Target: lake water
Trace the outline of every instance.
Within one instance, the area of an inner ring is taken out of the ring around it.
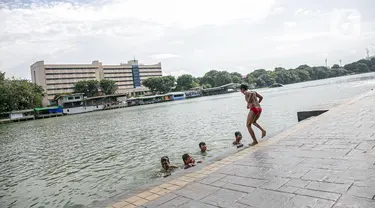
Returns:
[[[250,143],[250,137],[245,128],[245,121],[248,112],[242,93],[231,94],[199,98],[195,99],[91,113],[0,125],[0,207],[79,207],[91,204],[92,202],[105,200],[115,195],[136,189],[137,186],[157,180],[160,167],[160,157],[168,155],[172,163],[182,165],[182,153],[190,153],[199,158],[198,142],[205,141],[210,149],[209,155],[218,155],[229,149],[234,149],[231,144],[235,131],[240,130],[244,136],[245,143]],[[264,96],[263,113],[259,123],[265,127],[270,136],[297,123],[297,111],[316,109],[326,109],[374,88],[375,84],[375,73],[286,85],[281,88],[263,89],[257,91]],[[261,133],[256,130],[258,137]]]

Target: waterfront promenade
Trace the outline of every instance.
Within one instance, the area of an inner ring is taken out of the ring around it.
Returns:
[[[332,109],[318,117],[308,119],[277,135],[261,142],[257,146],[245,149],[233,155],[199,169],[184,171],[169,179],[164,179],[163,184],[140,191],[135,195],[117,199],[110,207],[118,208],[131,207],[181,207],[186,208],[193,207],[202,208],[229,207],[234,208],[259,207],[263,208],[280,207],[290,208],[310,207],[321,208],[364,207],[375,208],[375,91],[371,91],[350,101]]]

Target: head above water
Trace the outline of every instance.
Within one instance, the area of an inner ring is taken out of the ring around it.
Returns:
[[[184,164],[187,165],[190,163],[195,163],[195,160],[188,154],[184,154],[182,157]]]
[[[243,93],[249,89],[248,85],[244,84],[241,84],[240,87],[240,91]]]
[[[235,133],[236,142],[238,142],[242,139],[242,135],[241,132],[238,131],[236,132]]]
[[[205,143],[206,142],[200,142],[199,145],[199,149],[200,147],[201,152],[205,152],[207,148],[207,147]]]
[[[168,156],[164,156],[161,158],[161,162],[162,168],[166,170],[169,169],[170,165],[169,159]]]

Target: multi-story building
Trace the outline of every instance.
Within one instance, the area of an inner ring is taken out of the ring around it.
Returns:
[[[103,79],[115,80],[118,87],[117,93],[127,93],[132,96],[141,94],[148,89],[142,86],[142,81],[150,77],[162,76],[162,72],[161,63],[149,65],[138,64],[138,60],[131,60],[126,63],[122,63],[119,65],[104,65],[98,61],[94,61],[90,64],[45,64],[44,61],[39,61],[30,66],[31,72],[32,82],[37,84],[43,87],[47,95],[44,100],[44,104],[47,105],[52,102],[56,94],[67,93],[73,93],[73,86],[76,82],[84,80],[90,80],[94,79],[99,81]]]

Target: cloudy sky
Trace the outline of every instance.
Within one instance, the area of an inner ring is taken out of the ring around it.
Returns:
[[[47,63],[89,63],[93,60],[99,60],[106,64],[118,64],[134,58],[145,64],[162,62],[163,72],[175,76],[185,73],[201,76],[210,69],[234,71],[246,74],[258,68],[271,69],[278,66],[289,68],[296,67],[301,64],[323,65],[326,57],[330,66],[342,59],[343,64],[365,57],[366,53],[365,49],[369,48],[371,54],[375,55],[375,0],[197,0],[0,0],[0,70],[6,72],[8,76],[30,78],[29,66],[38,60],[43,60]]]

